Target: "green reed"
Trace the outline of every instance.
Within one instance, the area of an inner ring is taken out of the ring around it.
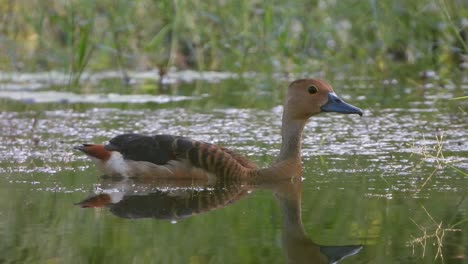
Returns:
[[[326,1],[309,2],[305,1],[277,2],[267,4],[244,1],[149,1],[120,1],[14,1],[1,1],[0,8],[3,12],[0,27],[3,36],[1,43],[9,47],[0,56],[2,70],[13,70],[17,68],[32,70],[70,70],[73,85],[84,70],[118,68],[122,70],[173,66],[203,70],[283,72],[323,71],[328,72],[359,66],[364,73],[391,72],[395,63],[418,65],[431,63],[438,65],[458,65],[461,54],[467,52],[466,39],[466,25],[463,29],[462,20],[468,13],[467,3],[461,0],[441,1],[344,1],[334,3]]]

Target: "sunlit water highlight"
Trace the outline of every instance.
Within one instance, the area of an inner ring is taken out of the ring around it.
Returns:
[[[276,107],[271,110],[237,109],[214,109],[209,112],[200,112],[182,109],[138,110],[123,110],[95,108],[84,112],[66,111],[46,111],[39,117],[29,113],[18,113],[6,112],[0,113],[0,133],[3,144],[0,148],[0,160],[3,172],[46,172],[52,174],[64,170],[63,162],[85,161],[87,158],[73,151],[72,146],[85,142],[94,142],[101,143],[114,136],[122,133],[135,132],[146,134],[174,134],[223,145],[253,158],[265,157],[271,162],[278,153],[281,139],[279,132],[282,107]],[[441,113],[428,113],[424,110],[408,113],[399,109],[389,109],[374,113],[366,110],[363,117],[325,114],[314,117],[305,129],[303,151],[306,179],[308,172],[325,176],[330,172],[348,174],[370,172],[381,177],[399,176],[404,183],[406,174],[409,186],[414,179],[412,175],[419,175],[414,163],[421,159],[421,166],[426,168],[435,167],[442,162],[461,169],[468,169],[468,159],[465,155],[468,149],[466,124],[462,120],[456,121]],[[311,161],[326,158],[329,166],[356,160],[367,163],[364,167],[360,166],[349,171],[346,167],[338,166],[327,171],[315,170]],[[31,167],[27,166],[32,158],[49,165],[46,167],[39,166]],[[436,157],[439,147],[447,155]],[[436,180],[429,185],[438,185]],[[455,190],[461,187],[451,186]],[[431,122],[424,121],[430,117]],[[314,188],[321,187],[316,183]]]

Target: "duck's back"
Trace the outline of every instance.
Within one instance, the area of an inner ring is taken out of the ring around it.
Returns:
[[[165,165],[172,161],[180,161],[187,162],[192,166],[203,169],[216,174],[231,175],[242,172],[244,170],[254,169],[258,167],[252,162],[232,151],[217,145],[194,140],[184,137],[168,135],[159,135],[149,136],[138,134],[124,134],[115,137],[108,142],[110,143],[104,147],[108,150],[120,152],[126,160],[140,161],[144,161],[159,165]]]

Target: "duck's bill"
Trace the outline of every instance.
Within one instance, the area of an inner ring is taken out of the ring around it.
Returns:
[[[324,112],[334,112],[346,114],[357,114],[361,116],[363,115],[363,113],[361,109],[350,104],[346,103],[341,99],[335,94],[335,93],[331,92],[328,95],[328,102],[324,105],[321,107],[321,111]]]

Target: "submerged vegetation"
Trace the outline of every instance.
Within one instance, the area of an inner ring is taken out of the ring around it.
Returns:
[[[468,2],[461,0],[373,1],[274,1],[267,4],[257,1],[185,1],[175,0],[153,1],[149,0],[131,1],[120,0],[90,1],[0,1],[0,71],[30,71],[59,70],[70,73],[70,83],[76,83],[83,70],[93,71],[119,67],[125,79],[127,69],[161,69],[161,75],[169,67],[240,72],[253,71],[288,73],[323,71],[330,74],[351,68],[360,70],[361,75],[378,72],[382,74],[395,69],[402,75],[408,67],[429,65],[433,68],[443,68],[445,72],[459,69],[467,50],[466,40],[468,33]],[[391,68],[395,62],[401,70]]]

